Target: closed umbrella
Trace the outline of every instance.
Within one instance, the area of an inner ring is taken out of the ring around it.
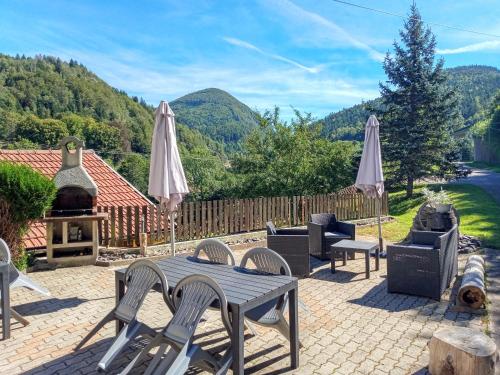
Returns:
[[[174,214],[178,205],[189,191],[187,184],[176,141],[175,120],[174,114],[169,105],[166,101],[162,101],[155,112],[155,125],[153,134],[149,178],[148,194],[159,200],[161,209],[167,211],[170,215],[171,237],[171,245],[172,255],[175,255],[175,239]]]
[[[383,251],[382,227],[380,218],[381,214],[381,202],[384,191],[384,180],[382,166],[382,161],[379,134],[379,123],[375,116],[371,115],[366,123],[364,145],[355,185],[358,189],[362,190],[367,197],[376,199],[380,251]]]

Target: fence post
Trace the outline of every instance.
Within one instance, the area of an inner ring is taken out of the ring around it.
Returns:
[[[132,208],[131,206],[127,206],[126,209],[126,224],[127,234],[126,238],[127,242],[127,246],[131,246],[132,244]]]
[[[107,215],[108,213],[108,219],[104,220],[104,246],[108,247],[109,245],[109,234],[110,236],[109,229],[109,208],[107,205],[105,208],[104,206],[104,211]]]
[[[138,245],[139,247],[140,239],[140,211],[139,206],[135,206],[134,209],[134,240],[136,248]]]

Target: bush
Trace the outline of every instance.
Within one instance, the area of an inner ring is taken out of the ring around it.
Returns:
[[[31,222],[36,219],[42,216],[51,205],[57,190],[53,182],[48,178],[28,166],[6,162],[0,162],[0,237],[6,241],[12,252],[14,262],[22,267],[26,267],[26,256],[23,249],[22,238],[27,231]]]
[[[41,119],[31,115],[27,117],[17,125],[16,133],[17,139],[27,139],[37,144],[51,146],[56,146],[60,140],[69,134],[65,123],[59,120],[51,119]]]

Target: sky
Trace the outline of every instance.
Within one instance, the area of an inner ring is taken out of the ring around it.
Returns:
[[[156,105],[161,100],[171,101],[181,96],[200,89],[215,87],[225,90],[252,108],[261,111],[279,106],[284,118],[290,118],[294,108],[320,118],[330,113],[379,96],[378,83],[385,80],[382,64],[383,57],[391,48],[403,23],[401,18],[378,13],[328,0],[175,0],[137,1],[67,0],[33,1],[0,0],[0,54],[33,56],[37,54],[53,55],[68,61],[72,58],[83,64],[111,85],[132,95],[143,97],[149,104]],[[446,67],[474,64],[500,66],[500,0],[421,0],[416,2],[424,21],[478,31],[496,36],[480,35],[434,25],[430,26],[437,39],[438,55],[444,57]],[[413,0],[347,0],[353,3],[399,14],[407,14]]]

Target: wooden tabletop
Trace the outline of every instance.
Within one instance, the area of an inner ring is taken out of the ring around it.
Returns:
[[[166,275],[169,288],[173,289],[181,279],[189,275],[196,274],[200,274],[208,276],[212,278],[218,283],[225,293],[229,305],[237,305],[240,311],[246,311],[283,294],[290,290],[298,287],[298,283],[297,278],[288,276],[280,275],[260,274],[235,266],[208,263],[189,256],[176,256],[155,262]],[[123,278],[125,269],[116,270],[117,276]]]

